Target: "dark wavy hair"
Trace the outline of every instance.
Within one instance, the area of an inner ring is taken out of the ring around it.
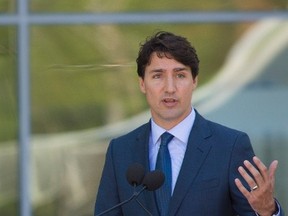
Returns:
[[[151,37],[146,40],[145,43],[140,45],[140,48],[136,62],[137,64],[137,70],[138,76],[144,79],[145,71],[146,66],[150,64],[151,58],[151,54],[155,52],[161,58],[163,57],[172,58],[186,66],[189,66],[191,69],[193,78],[197,77],[199,70],[199,60],[195,49],[186,38],[174,34],[169,32],[161,31]]]

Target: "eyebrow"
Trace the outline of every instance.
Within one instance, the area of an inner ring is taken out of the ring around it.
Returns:
[[[162,72],[166,70],[160,68],[158,69],[153,69],[149,71],[153,73],[154,72]]]
[[[186,67],[176,67],[178,68],[174,68],[173,71],[180,72],[178,71],[188,70],[188,68]]]
[[[187,67],[177,67],[172,70],[175,72],[177,72],[187,70]],[[162,72],[163,72],[166,70],[161,68],[157,68],[155,69],[150,70],[151,73]]]

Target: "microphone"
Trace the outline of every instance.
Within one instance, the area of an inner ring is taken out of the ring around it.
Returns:
[[[147,191],[152,191],[156,190],[162,186],[165,180],[165,176],[163,172],[159,170],[155,170],[146,174],[144,178],[142,183],[145,189],[149,190]]]
[[[134,188],[142,183],[145,174],[145,170],[144,167],[140,164],[136,163],[132,165],[127,169],[126,176],[126,178],[130,185],[134,186]]]
[[[163,173],[162,172],[158,170],[154,170],[154,171],[147,173],[144,177],[144,167],[140,164],[133,164],[127,169],[126,176],[128,182],[133,186],[134,186],[134,192],[131,197],[108,209],[99,214],[95,215],[97,216],[101,216],[133,200],[135,198],[137,202],[149,215],[153,215],[137,200],[137,198],[144,190],[153,191],[159,188],[164,182],[165,177]],[[143,187],[140,191],[136,192],[136,186],[140,185],[142,183]]]

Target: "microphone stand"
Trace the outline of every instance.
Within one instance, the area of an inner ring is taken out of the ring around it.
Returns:
[[[137,203],[142,207],[149,216],[153,216],[152,215],[140,201],[136,198]]]
[[[146,190],[146,186],[145,186],[138,192],[135,191],[135,186],[134,188],[134,192],[131,197],[124,201],[108,209],[101,213],[96,215],[97,216],[101,216],[123,205],[124,205],[129,202],[136,198],[145,190]],[[144,208],[147,213],[148,210]],[[141,206],[143,205],[139,203],[139,200],[138,202]],[[152,214],[150,213],[149,213],[150,215]]]
[[[146,208],[137,198],[137,196],[135,199],[138,204],[143,208],[141,209],[144,209],[146,213],[150,216],[152,216],[152,215]],[[136,193],[136,189],[137,185],[135,184],[133,184],[134,189],[134,193]],[[146,186],[143,187],[146,189]]]
[[[135,188],[139,185],[138,176],[137,178],[133,180],[135,177],[132,172],[132,177],[131,175],[131,171],[129,168],[128,177],[128,181],[133,187],[134,188],[132,196],[126,200],[96,215],[94,216],[101,216],[133,200],[134,199],[136,199],[136,201],[145,211],[149,216],[153,216],[137,198],[144,190],[153,191],[157,189],[163,184],[165,178],[164,173],[158,170],[152,171],[148,173],[145,175],[143,180],[142,181],[143,188],[137,192]],[[136,168],[132,166],[132,171]],[[138,168],[140,167],[135,167]]]

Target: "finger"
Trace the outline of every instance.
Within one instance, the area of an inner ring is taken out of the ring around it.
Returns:
[[[249,200],[251,195],[249,191],[245,188],[241,181],[237,178],[235,179],[235,183],[240,192],[245,196],[247,200]]]
[[[265,165],[258,157],[254,156],[253,159],[254,162],[258,169],[261,174],[262,178],[263,176],[264,181],[267,181],[269,177],[269,173],[267,167]]]
[[[271,176],[275,176],[276,171],[278,166],[278,162],[279,161],[275,160],[270,164],[269,169],[269,174],[270,178]]]
[[[278,162],[279,161],[275,160],[270,164],[269,169],[269,177],[271,181],[272,185],[273,189],[274,188],[275,182],[275,174],[278,166]]]
[[[250,188],[253,188],[256,184],[257,186],[257,182],[255,182],[255,181],[247,172],[241,165],[238,169],[239,172],[244,179],[248,184]]]
[[[249,171],[252,175],[254,179],[254,180],[258,185],[262,185],[264,182],[263,176],[262,175],[259,170],[255,167],[247,160],[245,160],[244,163],[245,166]]]

